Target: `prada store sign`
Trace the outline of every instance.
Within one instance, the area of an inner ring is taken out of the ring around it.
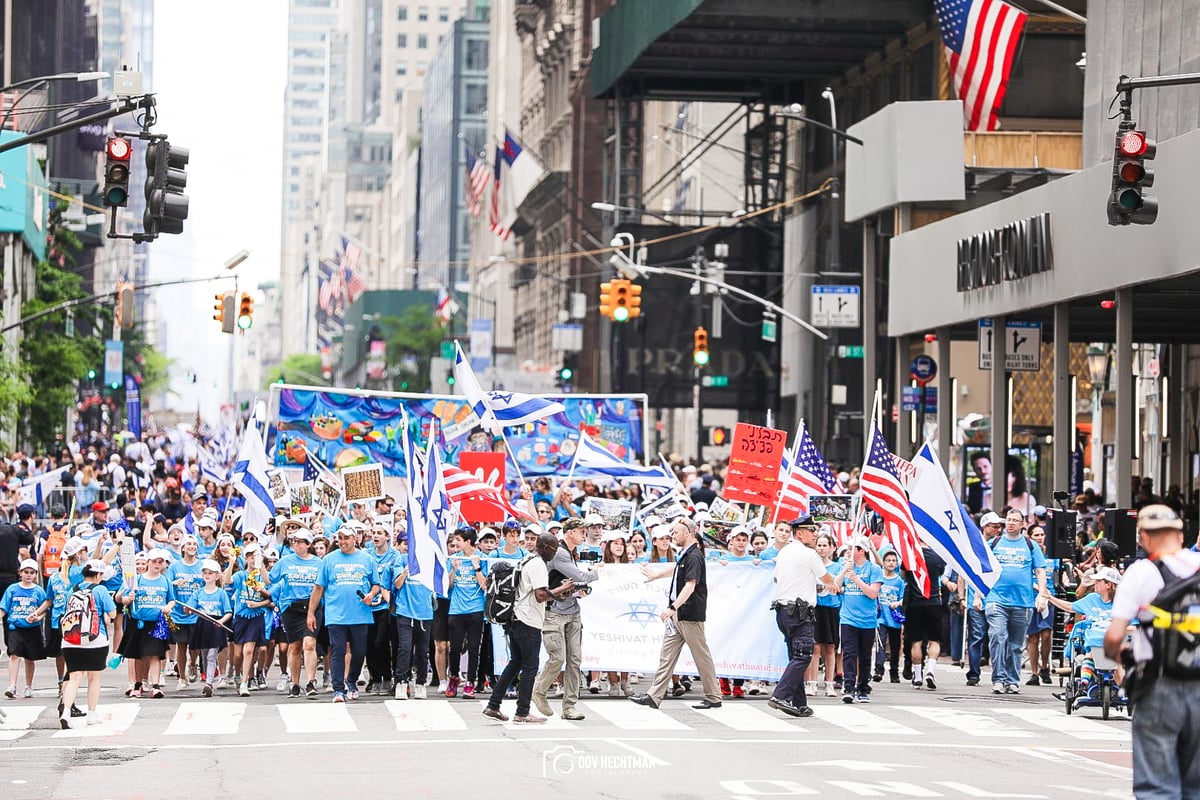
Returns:
[[[1020,279],[1051,270],[1053,266],[1053,256],[1049,211],[959,240],[957,244],[957,292],[964,292]]]

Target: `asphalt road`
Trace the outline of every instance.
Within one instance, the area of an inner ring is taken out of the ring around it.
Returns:
[[[0,727],[0,795],[7,800],[55,798],[305,798],[381,792],[404,797],[486,797],[657,798],[864,797],[987,798],[1130,797],[1130,729],[1122,714],[1103,722],[1097,709],[1067,716],[1047,687],[1024,687],[1021,696],[995,696],[985,687],[965,687],[960,670],[945,669],[938,692],[878,683],[870,704],[843,705],[838,698],[816,698],[814,718],[790,719],[766,707],[765,696],[726,702],[720,710],[694,711],[695,691],[654,711],[617,698],[586,695],[579,706],[588,719],[571,723],[555,717],[542,727],[505,724],[482,717],[483,700],[443,699],[398,701],[373,695],[348,704],[332,704],[327,693],[314,700],[291,700],[270,689],[241,699],[227,690],[208,700],[193,689],[160,700],[124,698],[115,672],[102,695],[100,725],[64,732],[57,723],[55,690],[43,680],[32,699],[0,700],[7,717]]]

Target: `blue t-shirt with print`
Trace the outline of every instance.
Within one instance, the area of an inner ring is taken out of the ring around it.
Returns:
[[[232,602],[234,613],[237,617],[252,618],[261,616],[269,611],[267,606],[250,607],[249,602],[260,602],[268,596],[252,585],[249,580],[249,570],[240,570],[234,574],[231,584],[232,588]],[[258,581],[264,584],[269,580],[269,576],[265,572],[259,571]]]
[[[840,624],[863,629],[876,627],[878,600],[866,596],[859,584],[847,575],[843,583],[842,605],[840,611]],[[859,576],[863,583],[869,585],[882,582],[882,569],[875,563],[867,561],[861,565],[852,567],[852,571]]]
[[[169,603],[177,599],[172,585],[165,574],[152,578],[144,574],[135,576],[133,588],[130,593],[133,599],[130,609],[130,614],[133,619],[148,622],[153,622],[157,621],[164,607]]]
[[[477,581],[475,569],[471,558],[457,553],[450,558],[451,579],[449,615],[479,613],[484,611],[485,593]],[[483,575],[488,575],[488,562],[481,558],[480,565]]]
[[[24,587],[19,584],[12,584],[6,590],[0,601],[0,609],[4,613],[6,623],[9,629],[22,628],[32,628],[40,625],[41,621],[32,621],[28,619],[47,598],[45,591],[39,586],[35,584],[29,587]]]
[[[78,582],[72,583],[70,577],[64,579],[61,570],[53,574],[47,582],[47,593],[52,602],[50,613],[51,627],[55,629],[61,628],[61,618],[64,612],[67,600],[78,585]]]
[[[228,594],[220,587],[215,587],[210,593],[202,584],[201,587],[193,593],[187,603],[215,620],[219,620],[227,614],[232,613],[232,606]]]
[[[323,561],[315,555],[303,560],[297,554],[293,553],[280,559],[271,569],[269,575],[272,587],[272,595],[281,609],[285,609],[292,603],[309,599],[320,576]]]
[[[322,571],[317,583],[324,588],[325,621],[327,625],[345,625],[368,624],[373,621],[372,611],[362,600],[359,594],[366,595],[378,582],[375,558],[360,549],[349,555],[336,548],[322,559]]]
[[[509,560],[522,561],[529,553],[522,547],[518,546],[516,553],[512,554],[505,553],[502,546],[490,555],[494,558]]]
[[[397,553],[396,549],[390,547],[381,555],[373,547],[368,551],[376,563],[377,581],[391,592],[391,576]],[[387,603],[384,599],[383,592],[379,592],[370,607],[373,613],[387,608]]]
[[[177,597],[186,598],[190,596],[203,586],[204,582],[201,571],[201,563],[198,559],[190,565],[181,560],[171,564],[166,573],[174,588]],[[195,614],[185,610],[182,604],[177,604],[172,608],[171,619],[178,624],[194,624],[198,618]]]
[[[1084,646],[1088,648],[1102,646],[1105,634],[1113,618],[1113,603],[1104,601],[1098,593],[1091,593],[1076,601],[1071,604],[1072,609],[1075,613],[1084,615],[1090,623],[1084,635]]]
[[[883,581],[877,600],[879,608],[878,624],[891,628],[899,628],[903,624],[894,616],[898,609],[894,609],[888,604],[893,603],[902,603],[905,585],[902,577],[898,574],[889,578],[884,574]]]
[[[386,578],[386,585],[390,587],[393,594],[394,605],[393,614],[416,620],[432,620],[434,605],[433,592],[412,576],[407,577],[402,587],[395,588],[396,578],[408,567],[408,556],[398,552],[389,569],[389,574]]]
[[[817,605],[830,608],[840,608],[842,604],[842,595],[827,588],[822,580],[817,580]],[[841,561],[835,560],[826,566],[826,573],[836,580],[841,571],[843,566]]]
[[[992,544],[992,550],[1001,568],[1001,574],[986,598],[986,603],[1019,608],[1031,608],[1035,606],[1034,569],[1046,568],[1046,560],[1040,547],[1024,536],[1013,539],[1001,534]]]

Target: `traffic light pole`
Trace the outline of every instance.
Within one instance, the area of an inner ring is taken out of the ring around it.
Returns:
[[[130,113],[139,109],[148,111],[155,106],[154,96],[148,94],[140,97],[122,99],[116,107],[99,113],[50,127],[4,143],[0,144],[0,154],[26,145],[41,142],[59,134],[74,131],[86,126]]]

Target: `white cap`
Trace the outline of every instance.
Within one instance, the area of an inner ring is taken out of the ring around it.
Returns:
[[[202,515],[199,519],[194,522],[194,527],[198,528],[202,527],[214,530],[217,528],[217,519],[215,516],[211,517],[207,515]]]
[[[850,544],[854,547],[858,547],[863,549],[868,552],[872,549],[870,540],[864,536],[858,536],[853,538],[852,542]]]
[[[86,549],[87,545],[85,541],[77,536],[73,536],[64,543],[62,550],[62,555],[69,558]]]
[[[726,537],[726,541],[731,541],[735,536],[742,535],[750,536],[751,531],[746,525],[737,525],[730,530]]]
[[[709,507],[709,504],[703,501],[695,503],[694,508],[696,512],[704,511],[708,511]]]
[[[1093,580],[1105,580],[1115,585],[1120,583],[1122,579],[1121,574],[1114,568],[1109,566],[1104,566],[1094,571]]]
[[[149,550],[146,554],[147,561],[151,561],[157,559],[162,559],[167,561],[171,560],[171,554],[166,549],[156,547]]]
[[[73,531],[74,537],[82,538],[95,532],[95,527],[89,522],[80,522],[74,527]]]
[[[288,534],[291,538],[312,543],[313,539],[313,533],[306,528],[302,527]]]
[[[596,526],[603,526],[605,522],[604,518],[595,513],[588,513],[583,520],[583,527]]]
[[[992,524],[1004,524],[1005,520],[1000,515],[993,511],[990,511],[983,515],[980,521],[980,526]]]
[[[543,532],[543,528],[537,523],[528,523],[521,531],[525,533],[531,533],[539,535]]]
[[[672,534],[670,525],[662,524],[655,527],[651,532],[651,538],[656,539],[665,537],[670,538]]]
[[[619,539],[623,540],[627,540],[629,536],[628,532],[621,529],[612,529],[605,532],[602,538],[602,542],[608,542]]]
[[[222,572],[219,563],[213,559],[204,559],[201,564],[201,570],[205,571]]]
[[[20,562],[19,571],[23,571],[29,569],[36,571],[38,570],[38,565],[36,560],[32,559],[25,559]]]
[[[100,576],[104,579],[111,577],[112,569],[108,563],[98,559],[93,559],[86,562],[84,569]]]
[[[648,530],[663,522],[663,519],[656,515],[652,514],[642,518],[642,525]]]
[[[563,523],[557,520],[553,520],[548,522],[546,526],[547,531],[555,529],[562,530],[563,528]]]

